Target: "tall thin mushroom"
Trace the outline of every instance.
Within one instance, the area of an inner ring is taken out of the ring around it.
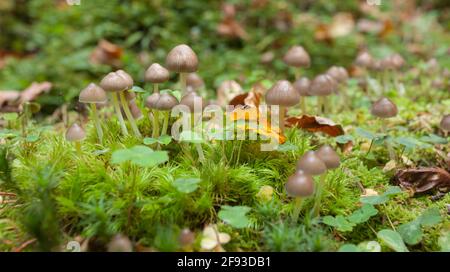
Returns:
[[[300,68],[305,68],[309,67],[311,62],[310,57],[306,50],[301,46],[292,46],[286,53],[283,57],[283,60],[285,64],[292,67],[297,68],[295,71],[295,77],[297,81],[300,77],[301,73]]]
[[[81,141],[85,139],[86,135],[85,132],[82,127],[81,127],[76,123],[73,124],[73,125],[68,128],[65,135],[65,139],[70,142],[74,142],[76,150],[79,156],[83,155],[82,154],[81,143]]]
[[[293,106],[297,104],[300,98],[299,94],[294,88],[290,82],[286,80],[280,80],[275,83],[267,92],[265,98],[267,104],[272,106],[273,105],[278,105],[279,107],[278,120],[279,118],[279,124],[281,132],[284,132],[285,124],[284,126],[285,112],[286,108]]]
[[[385,119],[394,117],[398,114],[398,110],[397,107],[394,102],[387,98],[384,97],[374,102],[371,109],[371,114],[376,117],[380,118],[382,132],[386,132],[386,124],[387,126]],[[385,141],[390,157],[391,161],[396,159],[395,153],[392,147],[389,142],[390,141]]]
[[[187,74],[190,73],[196,72],[198,67],[198,60],[197,56],[193,50],[189,46],[185,44],[181,44],[173,48],[168,54],[166,58],[166,67],[171,71],[176,72],[180,74],[180,83],[182,91],[184,94],[187,92],[186,81]]]
[[[93,83],[90,83],[87,87],[80,92],[79,98],[79,102],[91,104],[90,105],[94,122],[96,129],[100,145],[103,143],[103,131],[100,123],[99,116],[97,109],[97,103],[101,104],[107,102],[107,96],[105,91],[100,87]]]
[[[314,181],[312,176],[307,174],[302,171],[298,171],[289,177],[285,185],[286,192],[290,196],[295,197],[295,206],[294,211],[292,216],[294,224],[298,220],[299,214],[301,209],[302,199],[311,196],[314,192]]]

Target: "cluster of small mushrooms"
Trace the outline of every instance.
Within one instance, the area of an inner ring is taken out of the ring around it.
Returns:
[[[324,186],[324,181],[326,176],[327,170],[338,168],[340,164],[340,160],[339,156],[331,146],[327,145],[323,145],[317,151],[308,151],[298,160],[295,173],[289,177],[285,185],[286,191],[289,196],[295,197],[296,201],[295,208],[292,219],[297,220],[301,209],[301,200],[314,194],[315,187],[317,187],[313,211],[315,216],[318,216],[320,212],[320,204],[322,196],[322,190]],[[314,186],[314,181],[313,176],[322,176],[317,186]]]

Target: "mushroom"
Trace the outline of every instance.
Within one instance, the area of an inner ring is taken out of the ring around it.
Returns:
[[[169,111],[178,104],[178,101],[176,97],[171,94],[167,93],[162,93],[164,94],[161,94],[158,100],[155,104],[155,108],[159,111],[163,111],[164,118],[163,125],[161,133],[161,135],[165,135],[167,132],[168,125],[170,116],[170,112]]]
[[[195,91],[205,86],[203,79],[196,73],[189,73],[186,78],[186,83],[188,91]]]
[[[186,79],[187,73],[192,73],[197,71],[198,65],[198,60],[197,56],[193,50],[187,45],[181,44],[173,48],[168,54],[166,58],[166,67],[171,71],[175,72],[180,73],[180,82],[183,93],[187,93],[186,83]]]
[[[100,145],[103,141],[103,131],[100,123],[99,116],[97,109],[97,103],[101,104],[107,102],[107,96],[105,91],[100,87],[93,83],[90,83],[87,87],[80,92],[79,98],[79,102],[84,103],[89,103],[91,108],[92,113]]]
[[[450,130],[450,114],[446,114],[448,115],[444,115],[440,123],[440,127],[444,132],[445,137],[447,137],[448,133]]]
[[[181,231],[178,238],[179,244],[180,244],[182,248],[189,248],[195,241],[195,233],[193,232],[188,228],[185,228],[181,230]]]
[[[340,166],[340,159],[338,155],[332,147],[328,145],[324,145],[318,149],[315,153],[317,157],[323,161],[327,168],[328,169],[334,169]]]
[[[284,128],[285,110],[286,107],[290,107],[295,105],[299,102],[300,96],[298,92],[294,88],[289,81],[285,80],[280,80],[275,83],[267,92],[265,98],[267,104],[272,106],[277,104],[279,107],[279,111],[278,115],[281,132],[284,132]]]
[[[318,157],[314,151],[308,151],[303,155],[297,163],[296,167],[297,171],[301,170],[302,171],[306,174],[312,175],[312,176],[325,174],[324,173],[327,171],[327,167],[325,163]]]
[[[129,107],[134,119],[136,120],[140,120],[143,116],[143,115],[140,109],[137,105],[135,100],[131,100],[130,102],[129,100]]]
[[[217,100],[220,106],[225,107],[226,107],[231,100],[236,96],[242,93],[244,91],[243,90],[240,84],[234,80],[226,80],[222,82],[221,83],[217,90]]]
[[[133,247],[132,243],[129,238],[121,234],[116,234],[118,235],[114,236],[107,246],[107,251],[110,252],[131,252],[133,251]]]
[[[313,96],[317,96],[318,108],[318,113],[320,114],[325,111],[323,110],[329,108],[327,103],[326,96],[328,96],[332,94],[337,87],[337,83],[332,77],[327,74],[323,74],[315,77],[311,84],[310,90],[310,94]]]
[[[169,78],[169,71],[158,63],[154,63],[146,70],[145,75],[145,81],[152,83],[153,83],[153,92],[158,94],[159,90],[159,84],[165,82],[170,79]]]
[[[295,206],[293,214],[293,221],[296,222],[298,218],[301,208],[301,204],[302,198],[308,197],[314,194],[314,181],[312,176],[304,173],[303,171],[298,171],[289,177],[285,185],[286,192],[290,196],[295,197]]]
[[[398,111],[397,106],[389,99],[384,97],[374,102],[371,109],[371,114],[376,117],[380,118],[382,132],[385,133],[385,129],[387,126],[385,119],[389,118],[394,117],[398,114]],[[395,153],[390,144],[389,141],[385,141],[390,157],[391,160],[395,160]]]
[[[355,61],[355,65],[367,69],[371,69],[374,61],[373,57],[367,52],[361,52],[357,57]]]
[[[338,84],[336,91],[340,91],[339,92],[342,96],[342,103],[347,109],[350,102],[350,101],[347,95],[345,88],[342,88],[348,79],[349,76],[347,71],[344,67],[334,66],[333,66],[328,69],[327,74],[333,78]]]
[[[155,92],[147,97],[145,102],[145,106],[150,110],[152,118],[151,118],[153,126],[151,127],[153,128],[152,137],[155,138],[159,133],[159,113],[157,109],[156,108],[156,104],[160,97],[161,96],[159,92]]]
[[[310,96],[309,90],[310,92],[311,80],[306,77],[301,77],[301,78],[295,81],[293,85],[294,89],[298,92],[301,98],[300,99],[300,106],[303,113],[304,114],[308,113],[307,112],[306,103],[306,97]]]
[[[306,68],[310,66],[310,62],[311,62],[309,54],[306,51],[302,46],[292,46],[286,53],[283,57],[283,61],[289,66],[297,68],[302,68],[302,67]],[[296,73],[296,79],[300,79],[300,71],[301,70],[297,69],[295,75]]]
[[[81,157],[82,152],[81,147],[81,141],[84,140],[86,136],[85,132],[82,127],[81,127],[76,123],[73,124],[68,128],[65,135],[65,139],[70,142],[74,142],[77,152]]]

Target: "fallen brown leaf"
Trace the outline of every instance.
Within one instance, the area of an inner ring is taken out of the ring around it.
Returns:
[[[0,108],[7,104],[11,104],[14,103],[19,100],[20,96],[20,92],[19,91],[15,91],[11,90],[9,91],[0,91]]]
[[[0,112],[20,112],[24,103],[33,101],[37,99],[41,95],[47,93],[51,90],[52,86],[51,82],[40,82],[42,83],[33,82],[31,85],[21,92],[13,90],[4,91],[0,91]]]
[[[304,129],[311,132],[322,132],[330,136],[334,137],[345,134],[341,125],[336,125],[332,120],[321,117],[304,115],[300,117],[290,117],[286,118],[285,122],[287,127],[295,127],[299,128]]]
[[[53,85],[49,82],[43,82],[41,83],[33,82],[30,86],[20,93],[20,104],[22,104],[26,102],[34,101],[36,99],[41,95],[50,91]]]
[[[123,53],[123,51],[121,47],[106,40],[102,39],[99,42],[97,46],[91,54],[89,59],[91,63],[96,64],[102,64],[109,65],[115,67],[120,67],[121,63],[120,59]]]
[[[238,95],[242,93],[244,91],[243,90],[239,83],[233,80],[224,80],[220,85],[217,90],[217,102],[220,106],[224,107],[229,104],[230,101]]]
[[[416,193],[423,193],[428,192],[432,190],[437,189],[448,192],[450,188],[450,174],[445,170],[441,168],[435,167],[424,167],[422,168],[418,168],[404,169],[397,171],[393,178],[393,182],[397,185],[399,185],[403,188],[410,190]]]

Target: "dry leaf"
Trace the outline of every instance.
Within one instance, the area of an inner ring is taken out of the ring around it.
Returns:
[[[319,24],[315,31],[315,38],[320,41],[326,41],[330,42],[335,39],[341,37],[349,35],[353,31],[355,24],[352,14],[348,13],[337,13],[333,18],[331,24]]]
[[[106,40],[102,39],[103,40],[100,40],[97,46],[91,54],[90,58],[90,62],[94,64],[100,64],[109,65],[114,67],[118,67],[122,65],[121,64],[120,59],[123,53],[123,49],[118,46]]]
[[[397,171],[393,178],[393,182],[403,188],[411,190],[416,193],[423,193],[428,192],[434,189],[439,189],[440,191],[444,191],[448,192],[450,188],[450,174],[445,170],[441,168],[435,167],[426,167],[424,168],[418,168],[404,169]]]
[[[41,95],[47,93],[51,90],[52,86],[51,82],[44,82],[40,83],[34,82],[31,85],[21,92],[17,91],[0,91],[0,112],[17,112],[21,110],[23,103],[28,102],[34,101]]]
[[[299,128],[304,129],[311,132],[322,132],[330,136],[334,137],[345,134],[341,125],[336,125],[332,120],[322,117],[304,115],[300,117],[288,117],[285,121],[287,127],[295,127]]]
[[[21,92],[20,97],[20,103],[22,104],[26,102],[30,102],[35,100],[36,99],[41,95],[47,93],[51,90],[52,86],[53,85],[49,82],[45,82],[39,83],[33,82],[28,88]]]
[[[220,106],[224,107],[229,104],[230,101],[238,95],[242,93],[244,91],[243,90],[239,83],[234,80],[224,80],[220,85],[217,90],[217,102]]]
[[[11,90],[12,91],[0,91],[0,107],[1,109],[4,105],[16,103],[19,100],[20,96],[20,92]]]
[[[222,5],[222,11],[223,17],[222,21],[218,24],[217,30],[218,34],[225,37],[233,39],[235,38],[244,39],[244,40],[248,38],[248,35],[243,26],[238,22],[237,22],[235,18],[236,14],[236,9],[234,5],[226,3],[227,4]]]
[[[365,189],[363,195],[362,193],[361,197],[376,196],[379,195],[378,192],[373,189],[369,188]]]
[[[395,160],[391,160],[387,162],[383,169],[384,172],[388,172],[396,168],[397,164]]]
[[[348,141],[347,143],[343,144],[338,143],[338,145],[341,150],[344,154],[346,154],[350,153],[353,149],[354,145],[353,141]]]

